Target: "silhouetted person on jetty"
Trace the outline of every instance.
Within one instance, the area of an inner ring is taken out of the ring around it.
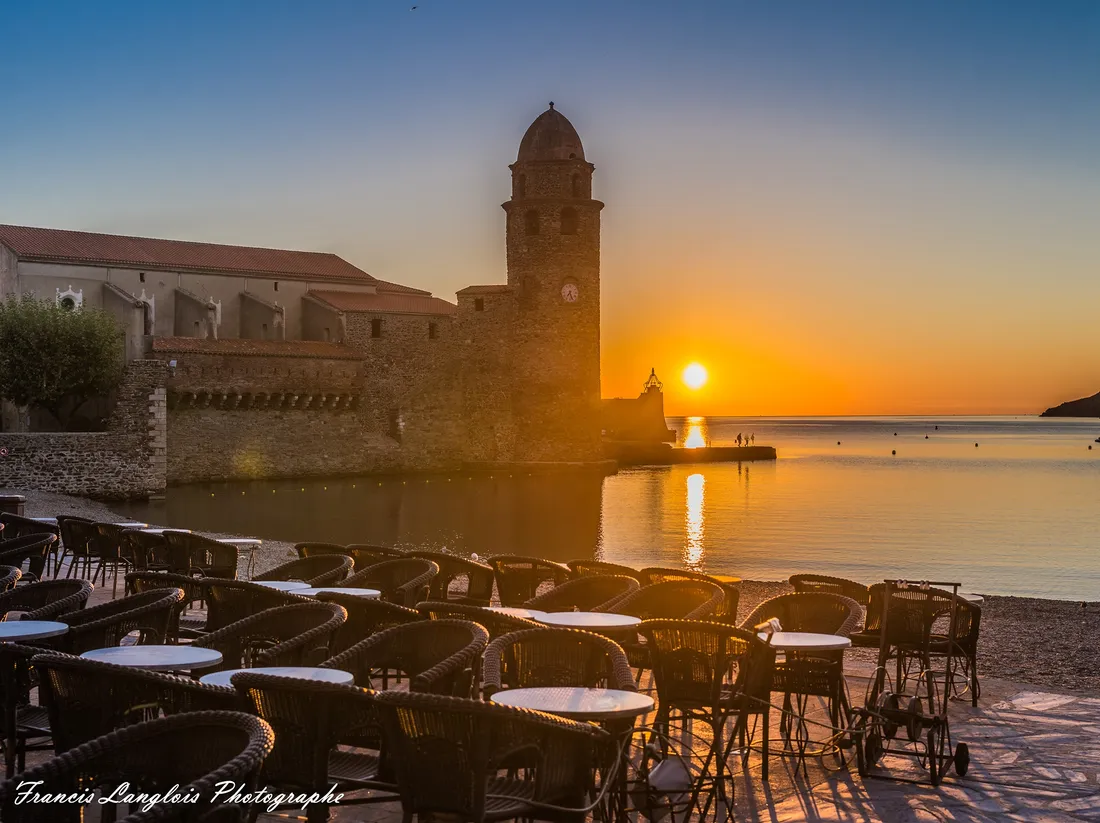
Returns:
[[[739,432],[736,438],[736,443],[738,447],[741,447],[742,443],[742,434],[740,433]]]
[[[754,447],[755,441],[755,435],[754,433],[750,435],[750,445]]]

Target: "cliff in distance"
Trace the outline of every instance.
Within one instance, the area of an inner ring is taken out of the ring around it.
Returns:
[[[1042,413],[1041,417],[1100,417],[1100,393],[1088,397],[1066,402],[1048,409]]]

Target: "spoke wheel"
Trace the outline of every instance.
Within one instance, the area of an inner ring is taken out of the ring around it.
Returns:
[[[956,773],[960,776],[965,776],[968,770],[970,761],[969,749],[967,743],[959,743],[956,747],[954,757],[954,765]]]

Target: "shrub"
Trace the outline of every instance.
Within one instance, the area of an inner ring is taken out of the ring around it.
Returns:
[[[120,383],[124,359],[122,328],[110,314],[102,310],[85,308],[74,309],[25,295],[21,300],[9,299],[0,303],[0,395],[20,406],[36,406],[50,412],[66,427],[77,406],[94,397],[105,395]]]

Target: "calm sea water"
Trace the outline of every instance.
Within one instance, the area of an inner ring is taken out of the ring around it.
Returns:
[[[1100,600],[1100,443],[1100,420],[1053,421],[1031,417],[905,418],[669,418],[684,444],[728,445],[741,433],[778,449],[778,461],[629,469],[608,477],[501,474],[491,477],[372,478],[210,484],[171,488],[164,503],[131,506],[129,514],[174,526],[252,534],[271,539],[378,543],[453,549],[485,555],[508,552],[562,560],[589,556],[637,566],[662,565],[734,573],[750,579],[781,579],[803,570],[873,582],[888,577],[952,580],[981,593]]]

